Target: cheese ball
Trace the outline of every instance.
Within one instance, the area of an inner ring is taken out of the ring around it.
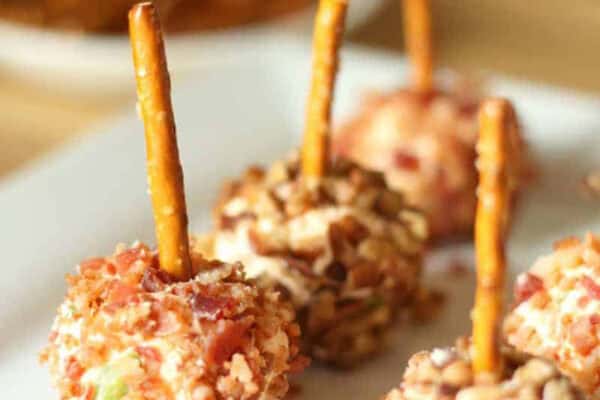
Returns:
[[[503,374],[500,381],[475,382],[470,354],[472,350],[468,338],[460,338],[456,343],[455,347],[435,349],[429,352],[425,351],[417,353],[410,359],[401,384],[386,395],[383,400],[536,400],[569,400],[584,399],[582,393],[548,361],[540,358],[531,358],[517,353],[512,349],[505,347],[502,352],[504,365]]]
[[[423,94],[407,90],[399,90],[386,94],[373,95],[364,102],[357,115],[341,127],[334,136],[334,153],[346,157],[367,168],[383,172],[390,187],[403,193],[408,203],[423,210],[428,218],[431,239],[438,241],[465,237],[471,233],[475,215],[478,174],[475,167],[476,153],[475,147],[478,136],[478,100],[465,90],[455,93],[439,91]],[[524,144],[518,132],[511,139],[511,167],[515,170],[510,179],[513,189],[519,187],[525,177],[527,168],[524,163],[525,151]]]
[[[568,238],[556,243],[554,252],[537,260],[531,269],[518,277],[515,287],[515,303],[504,324],[504,331],[508,341],[521,351],[555,360],[557,366],[592,398],[600,400],[600,238],[589,233],[583,241],[576,238]]]
[[[158,268],[157,254],[142,244],[134,244],[131,248],[120,247],[113,256],[88,260],[79,265],[77,274],[68,276],[68,294],[60,306],[49,337],[49,344],[41,354],[41,361],[47,365],[62,399],[113,400],[171,399],[204,400],[231,399],[282,399],[288,389],[287,373],[303,369],[306,359],[298,355],[299,326],[294,322],[295,313],[290,304],[280,300],[278,293],[268,289],[259,289],[244,280],[240,266],[205,260],[193,253],[193,266],[197,273],[190,281],[178,282]]]
[[[276,288],[292,301],[297,309],[306,351],[319,360],[342,366],[351,366],[380,349],[386,331],[396,313],[406,314],[425,293],[419,285],[424,241],[426,237],[426,222],[420,213],[407,206],[401,196],[387,189],[381,174],[368,172],[350,163],[339,160],[332,162],[327,175],[321,179],[305,179],[300,175],[298,158],[295,154],[285,160],[277,162],[268,170],[250,168],[242,179],[228,184],[215,211],[216,231],[205,239],[205,256],[224,260],[243,262],[247,276],[257,279],[261,286]]]

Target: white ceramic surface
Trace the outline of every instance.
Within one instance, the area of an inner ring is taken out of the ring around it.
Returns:
[[[73,270],[75,264],[85,257],[110,253],[117,242],[132,242],[135,238],[152,242],[153,228],[146,188],[142,126],[131,108],[128,115],[65,149],[48,157],[0,183],[0,242],[2,258],[2,277],[0,285],[0,391],[2,398],[25,399],[53,399],[58,397],[50,388],[47,372],[37,364],[37,352],[44,344],[54,312],[64,293],[64,274]],[[279,42],[265,45],[262,58],[230,63],[202,77],[174,87],[174,98],[192,227],[198,231],[206,228],[210,206],[220,182],[226,177],[236,175],[250,162],[268,163],[299,142],[308,76],[309,50],[306,46]],[[588,229],[600,230],[600,204],[582,200],[575,192],[581,175],[598,164],[600,123],[600,101],[556,89],[503,80],[493,80],[492,89],[515,100],[535,156],[540,160],[540,181],[525,197],[510,243],[511,274],[526,267],[538,255],[548,252],[553,241],[566,235],[581,234]],[[428,280],[448,293],[448,301],[443,315],[434,323],[418,327],[399,326],[392,336],[388,352],[361,368],[343,374],[314,366],[299,379],[303,388],[297,399],[376,399],[400,379],[407,357],[414,351],[450,343],[456,335],[469,332],[468,313],[471,302],[472,275],[457,279],[443,270],[449,258],[473,259],[469,245],[446,248],[433,255],[428,263]],[[390,88],[406,79],[406,64],[394,57],[352,49],[345,49],[336,107],[337,120],[352,111],[363,89]]]
[[[85,95],[91,98],[104,97],[128,93],[133,80],[129,42],[127,36],[81,35],[31,28],[0,20],[0,72],[15,78],[24,80],[53,91],[60,91],[69,94]],[[255,43],[254,55],[261,58],[260,50],[262,41],[274,36],[288,35],[307,39],[311,38],[315,7],[311,6],[303,10],[285,17],[266,23],[204,33],[172,35],[167,38],[169,61],[174,74],[181,75],[193,73],[203,73],[204,69],[214,67],[234,58],[239,58],[238,49],[240,41]],[[347,31],[355,29],[372,17],[386,0],[361,0],[351,2],[347,19]]]

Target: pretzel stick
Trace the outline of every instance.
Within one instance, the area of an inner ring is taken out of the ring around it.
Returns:
[[[413,84],[415,89],[419,92],[430,92],[433,86],[433,50],[431,34],[431,15],[429,0],[403,0],[405,45],[411,61],[413,70]]]
[[[501,319],[505,269],[505,233],[509,205],[508,168],[509,134],[516,124],[513,108],[508,101],[499,99],[484,100],[480,108],[480,125],[479,140],[477,146],[479,175],[478,200],[475,227],[475,237],[477,268],[477,281],[475,303],[473,314],[473,341],[474,347],[473,366],[476,377],[481,380],[496,379],[500,376],[502,365],[499,347],[499,324]]]
[[[306,122],[302,152],[302,172],[304,176],[313,177],[320,177],[325,174],[328,161],[331,108],[338,62],[338,49],[343,31],[348,0],[320,0],[319,7],[316,18],[313,43],[312,79],[306,114]]]
[[[191,266],[187,228],[188,224],[183,184],[183,174],[179,159],[174,118],[170,96],[170,82],[165,55],[164,46],[158,16],[152,3],[136,4],[129,12],[129,23],[131,43],[137,83],[137,94],[145,129],[148,179],[153,208],[160,266],[164,270],[182,280],[188,279],[191,274]]]

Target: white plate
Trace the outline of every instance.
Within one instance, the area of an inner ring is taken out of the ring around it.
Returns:
[[[132,79],[131,53],[127,36],[80,35],[33,28],[2,21],[0,25],[0,66],[3,72],[51,90],[88,96],[94,98],[131,93]],[[267,23],[203,33],[174,35],[167,38],[170,66],[175,74],[201,73],[204,68],[219,65],[235,56],[239,41],[253,41],[256,45],[255,57],[260,57],[260,43],[270,36],[290,35],[310,39],[316,6],[310,6],[303,10]],[[379,10],[386,0],[351,1],[347,19],[347,30],[353,30],[368,20]]]
[[[4,398],[27,399],[57,398],[49,386],[47,372],[37,365],[36,353],[44,344],[54,312],[65,291],[63,276],[85,257],[110,253],[117,242],[132,242],[135,238],[152,242],[153,228],[146,188],[142,126],[131,108],[128,116],[18,174],[0,185],[0,237],[3,273],[0,283],[0,385]],[[309,51],[305,46],[279,41],[264,45],[262,57],[226,65],[182,86],[174,86],[174,98],[192,227],[198,231],[207,228],[209,210],[220,182],[226,177],[237,174],[250,162],[268,163],[299,142],[308,79]],[[492,88],[516,101],[535,155],[541,160],[541,181],[526,197],[511,240],[510,255],[512,273],[524,269],[538,255],[548,252],[553,241],[566,235],[581,234],[587,229],[600,229],[599,205],[581,200],[575,193],[580,176],[594,166],[600,152],[600,101],[555,89],[495,79]],[[449,292],[447,310],[437,322],[423,327],[402,327],[394,333],[389,351],[364,367],[348,373],[333,372],[313,366],[300,380],[303,384],[302,398],[344,399],[376,399],[399,380],[409,354],[417,350],[450,343],[455,335],[469,331],[468,312],[471,302],[471,279],[449,279],[445,272],[431,264],[444,265],[448,257],[472,258],[470,246],[448,248],[430,259],[429,279]],[[353,49],[345,49],[336,116],[347,115],[357,103],[357,97],[364,89],[385,88],[401,83],[406,76],[405,64],[394,57]]]

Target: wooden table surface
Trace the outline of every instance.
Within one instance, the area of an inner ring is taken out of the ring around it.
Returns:
[[[527,79],[559,85],[600,94],[600,79],[597,75],[600,67],[600,0],[555,0],[533,1],[511,0],[431,0],[433,6],[437,64],[466,72],[495,71],[521,79]],[[0,117],[3,122],[0,128],[0,177],[5,175],[50,150],[87,131],[89,127],[102,121],[131,100],[123,98],[91,103],[75,98],[54,95],[0,74]],[[403,51],[400,2],[396,0],[390,0],[376,18],[349,36],[351,42],[386,49]]]

